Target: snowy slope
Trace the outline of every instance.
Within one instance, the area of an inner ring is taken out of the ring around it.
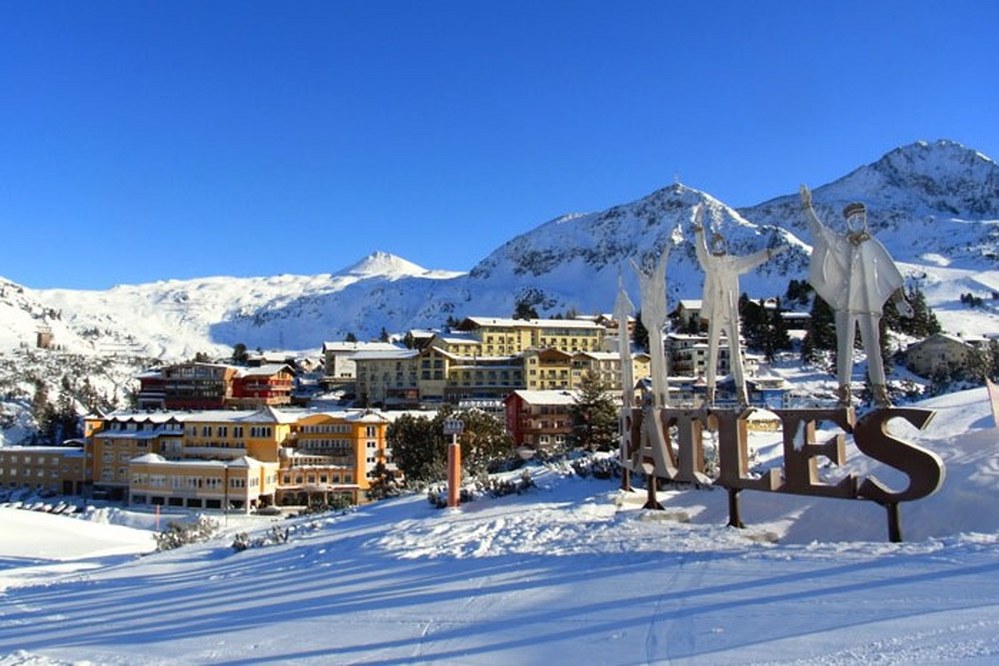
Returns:
[[[61,317],[53,327],[56,341],[76,349],[81,332],[96,331],[86,348],[99,351],[124,344],[132,344],[138,353],[170,359],[189,358],[199,351],[226,355],[238,341],[252,349],[315,350],[327,339],[353,330],[337,328],[342,322],[365,316],[357,312],[373,300],[375,308],[404,296],[394,283],[405,281],[407,289],[418,295],[421,284],[453,279],[457,273],[427,270],[405,260],[386,253],[376,253],[337,273],[312,276],[283,275],[255,278],[210,277],[191,280],[172,280],[140,285],[120,285],[107,291],[53,290],[32,290],[11,284],[11,290],[32,303],[31,312],[54,311]],[[33,320],[7,324],[7,340],[34,343],[35,329],[41,322],[52,323],[52,317],[35,316]],[[0,296],[0,308],[6,302]]]
[[[937,420],[916,440],[945,458],[949,475],[938,495],[903,506],[908,543],[886,544],[881,510],[866,503],[744,493],[745,531],[725,528],[716,508],[726,500],[720,491],[668,490],[659,495],[668,510],[661,513],[640,510],[641,493],[620,493],[614,480],[598,481],[535,469],[538,487],[523,495],[473,502],[453,511],[432,509],[420,495],[364,506],[353,513],[279,522],[294,527],[289,543],[233,553],[229,538],[125,561],[122,552],[146,553],[148,532],[119,533],[120,550],[109,550],[109,525],[89,524],[91,536],[79,533],[80,521],[0,508],[0,560],[7,589],[0,589],[0,665],[301,663],[306,664],[629,664],[702,663],[895,664],[961,662],[987,664],[999,661],[999,523],[990,508],[999,492],[996,440],[982,389],[940,398],[920,405],[938,410]],[[33,549],[35,526],[44,526],[49,542],[65,540],[62,554]],[[249,528],[231,516],[230,532]],[[274,524],[266,520],[255,527],[261,534]]]

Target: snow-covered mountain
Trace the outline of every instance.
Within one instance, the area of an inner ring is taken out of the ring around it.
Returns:
[[[468,274],[427,270],[397,256],[378,252],[336,273],[311,276],[286,275],[256,278],[214,277],[119,286],[106,291],[34,290],[7,282],[0,291],[0,349],[32,343],[39,325],[51,326],[57,344],[86,354],[126,349],[166,359],[188,357],[199,351],[222,354],[241,342],[253,349],[317,350],[324,340],[339,339],[350,332],[362,338],[413,327],[438,327],[452,316],[512,313],[516,300],[528,299],[543,316],[573,309],[586,314],[610,309],[620,272],[633,293],[638,293],[631,261],[641,263],[669,248],[668,287],[671,299],[698,297],[703,279],[690,243],[692,207],[702,201],[709,207],[708,221],[724,232],[731,252],[742,253],[785,243],[793,248],[742,280],[743,290],[759,296],[783,293],[790,278],[804,277],[810,243],[794,183],[789,183],[790,195],[737,211],[708,194],[677,183],[632,202],[598,212],[561,216],[507,242],[477,264]],[[946,306],[967,290],[985,296],[999,287],[999,165],[978,152],[947,140],[904,146],[830,184],[814,187],[815,208],[828,224],[837,224],[844,203],[857,200],[867,203],[872,228],[912,277],[921,281],[934,307]]]

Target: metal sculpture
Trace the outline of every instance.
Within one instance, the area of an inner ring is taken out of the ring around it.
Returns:
[[[867,359],[868,372],[875,406],[891,407],[886,387],[886,379],[880,345],[879,323],[885,302],[893,296],[900,315],[911,317],[914,311],[900,294],[904,279],[885,247],[869,233],[865,205],[851,202],[844,209],[846,232],[838,233],[822,223],[813,209],[811,193],[803,184],[800,189],[801,202],[813,240],[809,280],[816,293],[834,310],[837,344],[837,373],[839,406],[851,406],[850,382],[852,373],[854,341],[858,325]]]
[[[724,236],[717,230],[713,231],[710,247],[702,223],[705,206],[699,203],[694,210],[695,247],[698,260],[705,275],[701,315],[708,320],[708,353],[706,373],[706,403],[714,406],[719,342],[723,332],[728,341],[731,371],[735,384],[737,402],[742,409],[749,405],[740,340],[738,301],[740,296],[739,276],[759,266],[786,248],[765,249],[746,256],[735,256],[727,253]]]

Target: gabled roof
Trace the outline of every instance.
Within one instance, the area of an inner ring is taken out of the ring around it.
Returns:
[[[240,368],[236,375],[237,377],[258,376],[272,376],[286,369],[290,373],[294,374],[294,370],[290,365],[283,363],[275,363],[252,367]]]
[[[573,352],[567,352],[554,348],[529,348],[524,351],[524,356],[535,355],[542,361],[547,361],[556,360],[564,362],[568,362],[573,356]]]
[[[574,391],[562,390],[528,390],[527,389],[514,391],[511,395],[516,396],[528,404],[537,405],[564,405],[566,406],[576,404],[576,397],[578,393]]]
[[[448,344],[467,344],[482,345],[481,341],[476,338],[469,333],[461,332],[453,332],[449,333],[437,333],[432,336],[432,340],[439,340]]]
[[[928,344],[936,344],[944,342],[969,348],[973,346],[972,342],[978,340],[972,339],[970,340],[953,335],[944,333],[935,333],[919,341],[913,343],[907,346],[906,351],[917,349]]]

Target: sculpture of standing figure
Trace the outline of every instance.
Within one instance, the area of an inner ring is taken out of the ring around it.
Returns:
[[[823,298],[834,311],[837,340],[837,370],[839,406],[849,406],[851,402],[850,384],[853,362],[853,347],[858,324],[867,358],[868,372],[875,404],[879,407],[890,407],[880,346],[879,324],[885,302],[895,294],[898,313],[911,318],[913,311],[899,291],[904,283],[903,277],[885,248],[868,230],[865,206],[861,203],[848,203],[843,212],[846,222],[846,233],[838,233],[823,225],[812,208],[811,193],[803,184],[800,189],[801,202],[813,239],[809,281],[818,295]]]
[[[700,204],[695,207],[694,217],[695,245],[698,261],[706,274],[702,302],[702,317],[708,318],[708,351],[706,381],[706,403],[714,405],[719,342],[722,331],[727,336],[730,353],[730,367],[735,382],[738,404],[745,409],[749,404],[739,340],[740,339],[738,301],[740,296],[739,285],[739,275],[745,273],[762,264],[786,248],[767,249],[742,257],[727,254],[723,237],[717,230],[713,234],[710,248],[706,238],[702,222],[704,206]]]
[[[667,377],[668,371],[662,334],[667,318],[667,308],[665,278],[669,249],[667,245],[655,266],[648,271],[632,261],[631,263],[638,276],[641,296],[641,320],[649,335],[650,368],[653,398],[652,403],[656,408],[669,406]]]

